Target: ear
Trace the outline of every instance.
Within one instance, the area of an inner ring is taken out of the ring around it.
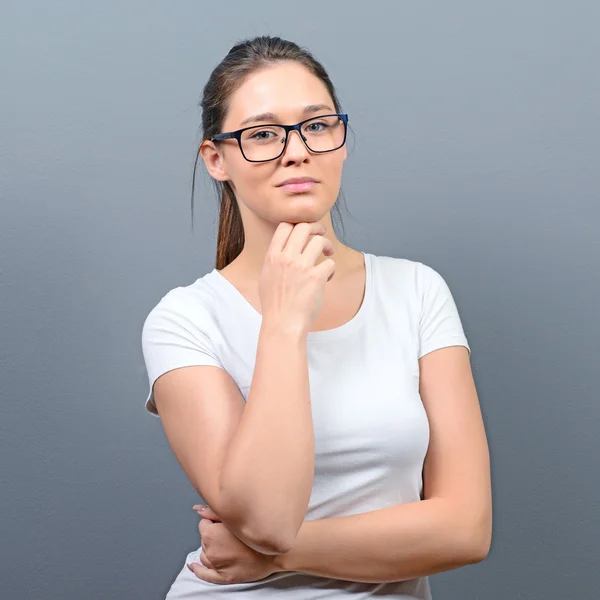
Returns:
[[[199,150],[208,172],[212,178],[218,181],[227,181],[229,178],[224,170],[222,153],[217,148],[213,142],[206,140],[202,142]]]

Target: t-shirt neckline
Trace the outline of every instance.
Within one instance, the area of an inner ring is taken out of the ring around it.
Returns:
[[[372,254],[365,252],[360,252],[363,254],[365,267],[365,288],[363,300],[356,314],[347,322],[339,326],[332,329],[317,331],[310,331],[307,338],[309,342],[336,340],[349,334],[359,329],[365,322],[373,291],[373,283]],[[243,307],[242,309],[259,325],[262,320],[262,316],[238,289],[224,276],[215,267],[210,273],[212,280],[239,305]]]

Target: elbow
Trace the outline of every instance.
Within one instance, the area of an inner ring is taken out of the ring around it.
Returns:
[[[245,534],[258,552],[269,555],[275,555],[286,554],[291,550],[299,531],[302,521],[297,527],[286,519],[277,519],[272,516],[269,520],[265,515],[254,515],[246,517],[243,528]]]
[[[482,538],[479,543],[476,549],[477,553],[477,561],[475,562],[480,562],[486,559],[490,551],[491,547],[491,542],[492,538],[491,527],[488,533],[487,529],[483,534]]]
[[[475,564],[481,562],[486,559],[490,551],[492,535],[491,519],[485,519],[475,524],[472,524],[467,530],[469,534],[464,545],[467,564]]]
[[[258,552],[268,555],[279,555],[288,553],[292,547],[294,538],[290,536],[284,536],[279,532],[257,531],[250,528],[244,528],[241,536],[249,546]]]
[[[290,521],[288,516],[278,519],[272,514],[270,519],[265,515],[255,515],[246,522],[248,529],[248,535],[253,541],[263,554],[274,555],[286,554],[291,550],[302,524],[302,521],[296,525]]]
[[[481,562],[486,559],[489,553],[490,547],[490,543],[483,543],[479,541],[471,544],[467,551],[466,562],[468,564],[475,564]]]
[[[263,554],[272,555],[281,555],[286,554],[290,551],[292,547],[292,543],[288,541],[275,538],[269,538],[261,541],[262,552]]]
[[[290,551],[299,531],[302,521],[296,526],[289,522],[289,518],[279,519],[272,514],[264,514],[264,511],[254,511],[247,505],[232,507],[228,505],[229,509],[225,512],[228,518],[223,519],[238,538],[248,546],[261,554],[272,555],[286,554]]]
[[[222,507],[223,520],[234,534],[249,547],[262,554],[271,555],[277,555],[286,554],[291,550],[303,521],[303,517],[296,519],[297,523],[292,522],[289,515],[274,515],[272,510],[268,508],[255,509],[251,503],[238,501],[239,494],[231,494],[221,480],[220,491],[220,503]]]
[[[283,525],[278,527],[273,527],[273,523],[269,523],[269,527],[260,528],[260,536],[254,536],[254,539],[261,545],[263,553],[277,555],[288,553],[292,548],[298,535],[301,526],[303,521],[300,521],[297,525],[287,522]]]
[[[251,511],[249,505],[230,502],[225,494],[221,495],[221,519],[242,542],[257,552],[268,555],[276,555],[289,553],[298,531],[285,533],[285,528],[279,527],[272,517],[268,518],[263,515],[257,515],[255,511]]]
[[[290,551],[296,536],[288,535],[283,534],[281,527],[278,531],[270,523],[269,527],[257,525],[257,519],[247,514],[239,512],[228,512],[224,511],[224,515],[221,520],[228,526],[232,533],[237,537],[245,544],[257,552],[267,555],[275,555],[284,554]]]

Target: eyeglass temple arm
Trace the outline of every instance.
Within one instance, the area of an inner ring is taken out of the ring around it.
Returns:
[[[234,133],[223,133],[217,134],[210,138],[210,141],[219,141],[227,139],[237,138],[237,132],[232,132]]]

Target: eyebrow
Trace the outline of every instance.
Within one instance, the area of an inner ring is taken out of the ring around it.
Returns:
[[[268,121],[275,122],[278,118],[274,113],[270,112],[267,112],[255,115],[254,115],[243,120],[240,124],[240,126],[253,122],[259,122]],[[303,113],[308,114],[318,112],[322,110],[328,110],[334,113],[334,109],[328,105],[324,104],[317,104],[313,105],[309,105],[304,108]]]

